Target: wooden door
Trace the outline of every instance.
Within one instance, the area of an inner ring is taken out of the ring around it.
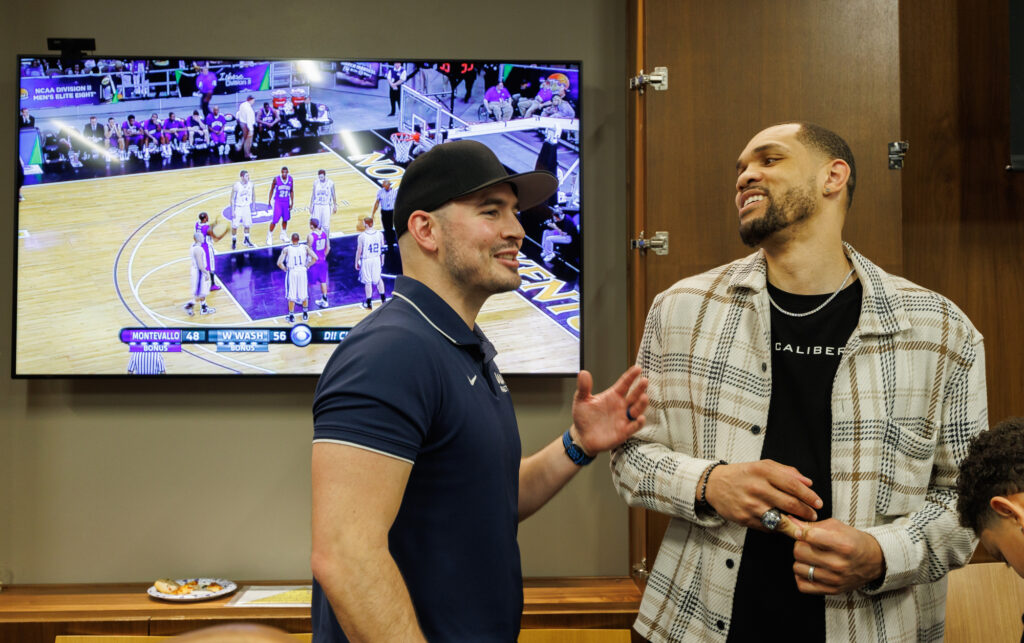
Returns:
[[[848,141],[855,156],[858,176],[854,202],[846,224],[846,240],[887,271],[902,272],[900,172],[888,169],[887,142],[899,140],[898,0],[631,0],[629,7],[629,73],[668,67],[668,90],[635,92],[629,102],[631,125],[629,195],[631,237],[669,231],[669,254],[636,251],[630,261],[629,337],[631,355],[636,356],[646,313],[655,295],[679,279],[717,266],[752,252],[739,241],[734,201],[736,158],[752,136],[765,127],[783,121],[812,121],[837,132]],[[644,559],[651,568],[668,519],[649,512],[631,510],[631,567]]]

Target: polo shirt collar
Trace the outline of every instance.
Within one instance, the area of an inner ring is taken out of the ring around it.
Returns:
[[[398,275],[395,282],[394,295],[412,306],[417,313],[438,332],[455,345],[462,347],[473,348],[478,351],[485,363],[491,361],[497,354],[496,350],[477,325],[470,330],[455,310],[437,294],[426,285],[410,277]]]

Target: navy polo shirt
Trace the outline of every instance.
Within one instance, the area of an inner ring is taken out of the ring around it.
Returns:
[[[496,351],[477,326],[471,330],[445,301],[419,281],[399,276],[392,299],[357,325],[333,353],[318,382],[314,403],[314,442],[333,442],[368,449],[413,463],[399,512],[389,533],[389,549],[408,587],[420,626],[429,641],[515,641],[518,635],[523,602],[520,556],[517,542],[518,512],[518,481],[521,445],[509,392],[493,360]],[[314,641],[346,641],[324,593],[315,579],[312,609]]]

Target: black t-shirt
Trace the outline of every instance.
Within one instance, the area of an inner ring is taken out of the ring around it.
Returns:
[[[821,497],[824,506],[817,512],[819,521],[831,517],[831,398],[833,382],[846,344],[857,324],[861,306],[862,288],[859,280],[845,289],[821,310],[805,317],[791,317],[771,308],[772,389],[767,426],[761,457],[792,466],[813,481],[812,489]],[[783,535],[747,530],[734,598],[729,641],[762,640],[767,625],[783,627],[789,639],[797,641],[825,641],[824,601],[822,596],[801,594],[798,590],[793,572],[793,540]],[[830,295],[793,295],[768,284],[768,291],[773,300],[785,310],[797,313],[812,310],[826,300]]]

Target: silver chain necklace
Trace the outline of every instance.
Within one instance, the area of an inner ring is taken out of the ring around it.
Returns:
[[[768,291],[768,298],[772,306],[779,312],[791,317],[805,317],[813,314],[819,311],[829,304],[842,290],[846,285],[850,278],[854,274],[855,268],[851,269],[838,289],[827,299],[817,307],[809,311],[801,313],[794,313],[781,308],[772,298]]]

